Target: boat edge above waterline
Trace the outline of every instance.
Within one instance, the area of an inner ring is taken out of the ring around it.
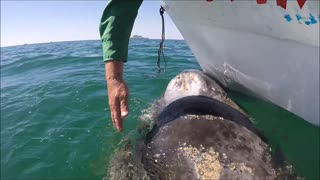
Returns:
[[[227,87],[234,90],[249,91],[262,98],[282,107],[315,125],[319,126],[319,7],[319,1],[313,1],[307,0],[301,9],[296,1],[288,1],[285,7],[278,6],[276,1],[269,1],[265,4],[257,4],[256,0],[244,1],[236,0],[232,2],[226,0],[209,2],[204,0],[184,1],[168,1],[160,2],[174,22],[191,49],[204,72],[214,77]]]

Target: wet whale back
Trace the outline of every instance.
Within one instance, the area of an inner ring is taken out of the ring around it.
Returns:
[[[146,143],[150,142],[159,129],[159,128],[168,123],[179,118],[179,117],[187,115],[211,115],[216,117],[220,117],[234,122],[246,128],[255,134],[259,137],[266,142],[266,139],[258,130],[248,118],[248,117],[238,111],[230,106],[220,101],[211,98],[206,96],[188,96],[179,99],[171,103],[165,108],[163,110],[160,114],[157,120],[155,125],[151,131],[147,136]]]
[[[115,162],[118,168],[113,171],[117,173],[121,172],[128,173],[123,177],[128,178],[134,177],[129,174],[147,177],[146,179],[272,179],[283,178],[294,179],[295,175],[290,166],[285,163],[280,162],[273,159],[271,148],[268,144],[266,139],[249,119],[247,114],[231,100],[219,85],[213,80],[208,77],[202,72],[192,70],[188,70],[181,73],[171,80],[163,96],[151,106],[143,120],[143,127],[145,127],[141,141],[137,142],[136,147],[131,148],[137,150],[136,159],[131,158],[132,156],[127,156],[128,153],[124,151],[125,157],[129,157],[123,161],[122,166]],[[145,137],[145,132],[150,130],[151,125],[153,128]]]

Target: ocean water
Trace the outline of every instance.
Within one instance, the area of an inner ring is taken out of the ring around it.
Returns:
[[[138,125],[138,120],[144,109],[148,108],[164,91],[168,82],[176,75],[185,69],[200,69],[192,53],[185,42],[181,40],[167,40],[164,47],[167,63],[166,71],[158,74],[156,64],[159,40],[137,40],[130,40],[129,51],[129,59],[125,66],[125,73],[124,77],[129,87],[130,93],[129,105],[130,109],[129,116],[125,121],[123,133],[117,133],[113,128],[107,103],[107,91],[104,76],[104,65],[102,58],[101,45],[100,41],[84,41],[35,44],[1,48],[1,179],[102,179],[107,173],[108,164],[115,151],[120,145],[123,138],[129,133],[134,132]],[[270,103],[248,96],[239,93],[228,91],[229,96],[241,107],[250,114],[252,120],[268,139],[275,153],[283,154],[287,160],[291,163],[299,175],[308,178],[319,178],[319,128],[307,123],[296,116]]]

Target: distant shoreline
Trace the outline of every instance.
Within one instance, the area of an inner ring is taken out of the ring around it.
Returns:
[[[129,38],[131,39],[150,39],[148,37],[144,37],[140,35],[134,35]]]
[[[0,46],[1,48],[14,47],[18,46],[33,45],[47,44],[54,43],[72,42],[87,41],[102,41],[98,39],[94,39],[96,40],[74,40],[60,41],[44,42],[29,43],[22,44],[12,45],[8,45],[2,46],[2,45]],[[161,39],[144,38],[142,38],[140,39],[143,40],[158,40],[160,41]],[[183,39],[166,39],[166,41],[169,40],[167,41],[174,40],[185,40]],[[132,39],[138,40],[141,38],[129,38]]]

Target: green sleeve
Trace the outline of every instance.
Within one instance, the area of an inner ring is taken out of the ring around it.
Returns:
[[[127,61],[128,53],[128,46],[130,37],[134,22],[138,12],[138,10],[143,0],[110,0],[105,9],[102,16],[99,29],[100,31],[100,35],[102,43],[104,61],[115,60],[121,60],[125,62]]]

